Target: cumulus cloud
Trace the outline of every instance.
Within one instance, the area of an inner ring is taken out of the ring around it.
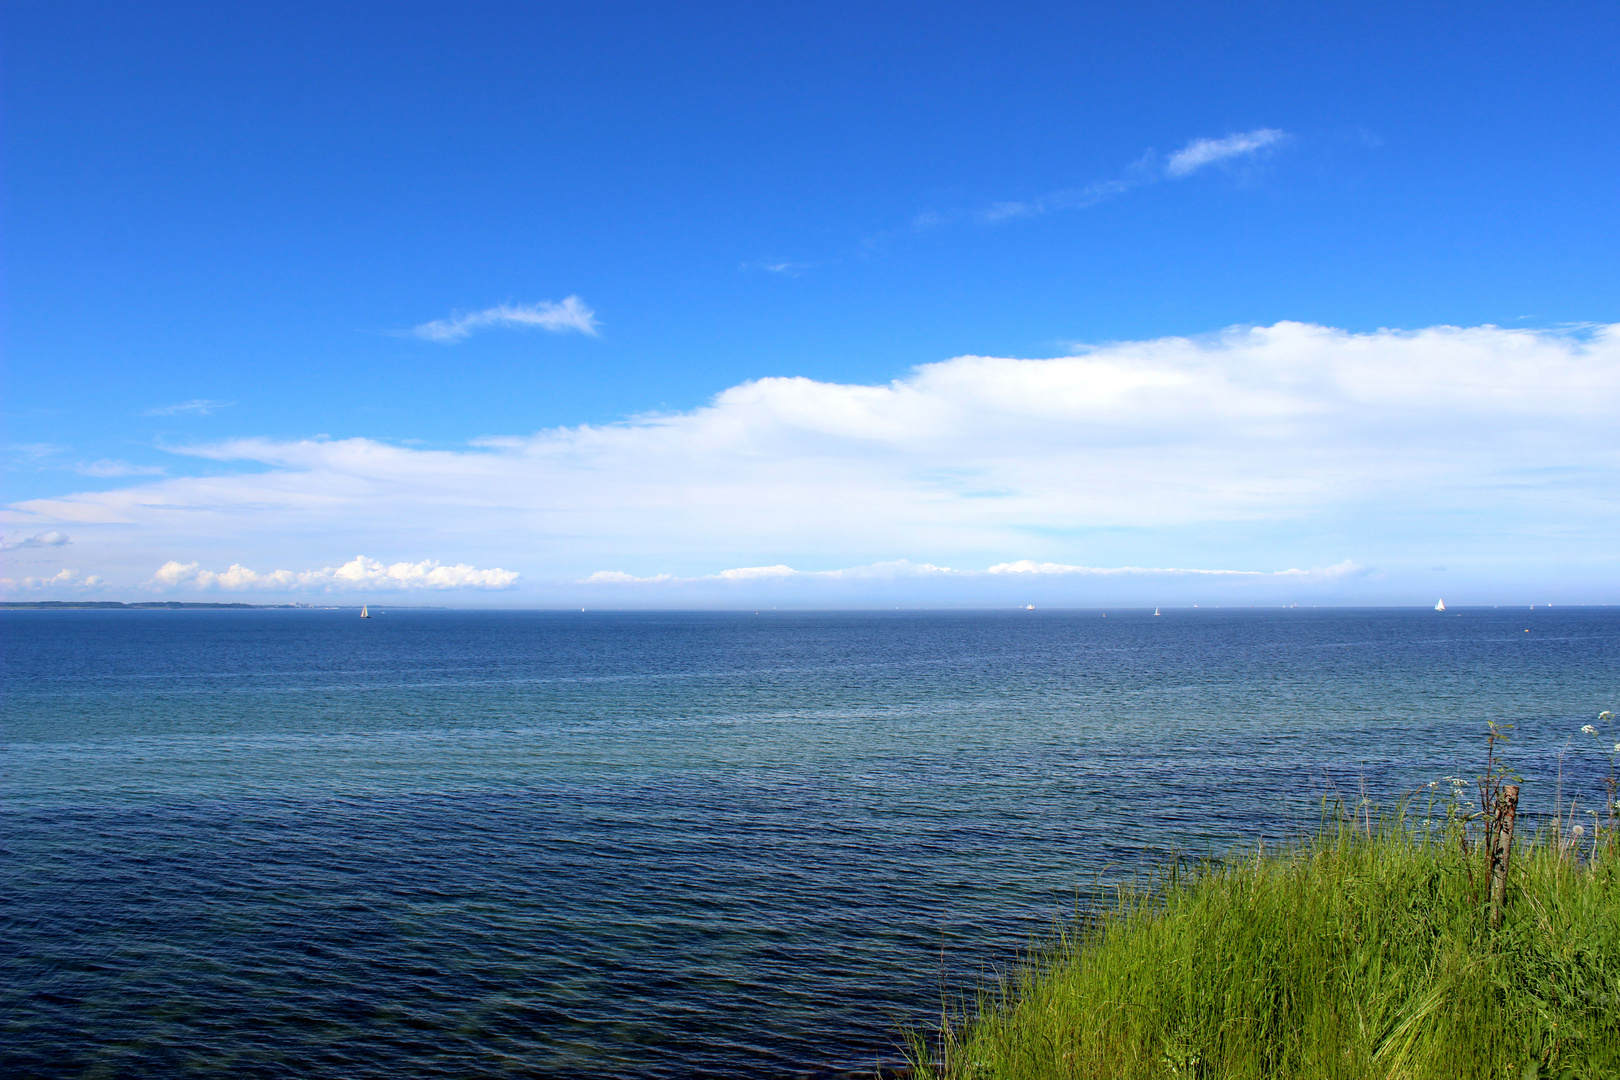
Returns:
[[[1620,527],[1620,447],[1612,433],[1620,402],[1620,327],[1567,334],[1483,327],[1358,333],[1288,322],[1197,337],[1113,343],[1050,359],[967,356],[925,365],[879,386],[769,377],[726,388],[700,409],[481,440],[463,449],[419,449],[367,439],[242,439],[191,447],[185,453],[240,469],[225,475],[181,476],[13,504],[5,519],[11,530],[88,530],[151,553],[140,578],[176,550],[226,553],[215,565],[321,558],[309,545],[390,543],[464,552],[480,566],[520,566],[524,582],[573,587],[605,567],[631,578],[701,579],[723,566],[760,581],[854,581],[785,577],[795,565],[870,567],[903,557],[933,568],[892,581],[956,581],[944,567],[1018,567],[982,579],[1066,588],[1147,579],[1107,568],[1226,567],[1265,573],[1335,564],[1451,566],[1450,578],[1524,562],[1527,551],[1562,565],[1614,563],[1612,537]],[[1336,583],[1346,589],[1364,580],[1347,569]]]
[[[219,572],[200,569],[198,562],[182,563],[173,559],[161,565],[148,584],[164,588],[278,591],[296,589],[322,589],[328,591],[437,589],[505,589],[513,586],[520,574],[498,568],[480,570],[467,564],[445,565],[431,559],[415,563],[399,562],[388,565],[361,555],[339,566],[305,571],[278,570],[262,574],[236,563]]]
[[[232,406],[235,402],[206,399],[194,399],[185,402],[148,409],[142,414],[148,416],[172,416],[186,414],[206,416],[218,410]]]
[[[48,530],[17,541],[0,541],[0,551],[7,550],[61,546],[70,543],[71,539],[67,534],[57,530]]]
[[[68,587],[92,588],[102,584],[102,579],[99,575],[81,576],[77,570],[63,568],[53,575],[43,576],[26,576],[20,579],[0,578],[0,592],[10,592],[20,590],[35,590]]]
[[[1193,140],[1170,157],[1165,168],[1166,175],[1172,178],[1185,177],[1209,165],[1235,158],[1249,156],[1280,143],[1287,137],[1285,132],[1272,128],[1261,128],[1244,133],[1228,135],[1222,138],[1202,138]]]
[[[476,331],[492,328],[538,328],[553,332],[577,332],[592,336],[597,336],[599,325],[594,312],[576,295],[570,295],[560,302],[543,301],[527,305],[505,304],[470,313],[454,313],[450,318],[435,320],[413,327],[409,334],[423,339],[446,344],[460,342]]]

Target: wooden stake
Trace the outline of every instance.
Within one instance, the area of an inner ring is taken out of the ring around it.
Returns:
[[[1499,926],[1506,895],[1507,880],[1519,792],[1518,785],[1504,785],[1494,805],[1490,827],[1491,891],[1490,925],[1493,929]]]

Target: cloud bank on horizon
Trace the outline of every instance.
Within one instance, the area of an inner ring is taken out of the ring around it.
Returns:
[[[910,579],[963,580],[1003,575],[1158,579],[1166,581],[1181,579],[1233,579],[1253,581],[1329,581],[1367,574],[1368,569],[1348,560],[1332,566],[1307,570],[1292,568],[1280,571],[1212,570],[1177,568],[1095,567],[1023,560],[996,564],[983,570],[959,569],[926,563],[918,564],[905,559],[860,566],[821,571],[800,571],[783,564],[725,569],[713,574],[682,578],[666,573],[642,577],[620,571],[596,571],[579,583],[585,585],[692,585],[767,581],[784,582],[853,582]]]
[[[321,566],[334,546],[388,554],[393,564],[356,559],[358,588],[415,582],[450,590],[501,589],[532,604],[612,597],[613,602],[731,602],[778,595],[800,602],[967,601],[1029,595],[1194,597],[1217,588],[1356,599],[1390,573],[1408,585],[1441,568],[1476,590],[1536,585],[1536,558],[1591,568],[1595,581],[1617,582],[1612,536],[1620,525],[1620,445],[1612,431],[1620,400],[1620,326],[1557,334],[1482,326],[1354,333],[1290,321],[1206,336],[1113,343],[1046,360],[967,356],[924,365],[884,385],[832,384],[799,377],[768,377],[729,387],[699,409],[484,439],[457,449],[421,449],[370,439],[236,439],[178,449],[212,471],[16,503],[4,514],[8,529],[73,531],[77,559],[114,587],[274,592],[349,587],[344,568],[257,573],[242,568],[296,558]]]
[[[157,570],[149,584],[166,589],[189,587],[197,590],[268,591],[319,589],[323,591],[392,590],[510,589],[521,575],[498,568],[480,570],[467,564],[444,565],[433,559],[413,563],[399,562],[389,565],[361,555],[341,565],[306,571],[278,570],[262,574],[235,563],[226,570],[217,572],[199,568],[196,562],[183,564],[172,559]]]

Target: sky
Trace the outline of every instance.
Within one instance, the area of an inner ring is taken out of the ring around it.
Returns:
[[[1613,603],[1620,589],[1620,16],[1599,4],[300,4],[18,2],[0,25],[0,330],[4,343],[0,591],[9,599],[193,600],[588,608]]]

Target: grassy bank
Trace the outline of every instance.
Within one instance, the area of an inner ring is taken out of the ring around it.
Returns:
[[[1514,852],[1500,927],[1490,930],[1487,856],[1456,812],[1423,822],[1404,815],[1354,823],[1340,816],[1311,838],[1221,862],[1167,871],[1147,888],[1121,890],[1094,916],[945,1020],[943,1031],[913,1039],[915,1073],[929,1078],[1388,1077],[1620,1077],[1620,858],[1609,830],[1579,839],[1551,834]]]

